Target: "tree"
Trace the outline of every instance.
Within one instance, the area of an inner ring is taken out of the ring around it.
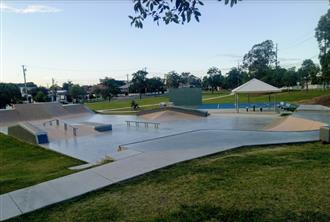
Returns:
[[[10,83],[0,83],[0,109],[5,109],[7,105],[11,105],[19,102],[22,100],[21,95],[21,93],[19,88],[17,85]]]
[[[174,71],[169,72],[166,76],[166,86],[169,88],[178,88],[180,84],[181,79],[179,75],[179,74]]]
[[[122,83],[122,81],[118,81],[112,78],[105,77],[104,79],[100,79],[100,82],[102,86],[97,92],[98,93],[100,93],[103,99],[107,99],[110,101],[112,97],[113,97],[119,94],[120,92],[119,85],[123,84]]]
[[[319,57],[322,70],[322,78],[324,82],[329,82],[330,80],[330,9],[328,9],[327,13],[321,17],[318,23],[318,25],[315,31],[315,36],[319,44],[320,52],[320,53]]]
[[[180,76],[178,77],[180,77],[179,82],[181,86],[188,87],[199,87],[197,88],[201,87],[202,83],[201,80],[197,77],[193,75],[189,72],[182,72]]]
[[[299,81],[298,74],[295,67],[294,67],[287,69],[283,76],[282,80],[283,82],[283,86],[289,87],[296,86],[298,81]]]
[[[182,72],[180,76],[180,82],[182,86],[186,86],[189,85],[189,76],[192,75],[188,72]]]
[[[252,78],[256,78],[261,79],[265,74],[271,67],[271,65],[275,62],[276,54],[275,50],[274,49],[274,45],[272,40],[267,40],[259,44],[254,45],[250,51],[248,53],[244,55],[243,62],[243,66],[248,69],[250,77]]]
[[[304,60],[301,66],[298,71],[300,79],[300,81],[303,87],[307,89],[305,90],[308,90],[308,84],[312,79],[313,78],[317,75],[320,69],[319,68],[311,59],[306,59],[308,60]]]
[[[145,93],[147,90],[147,80],[146,75],[147,77],[148,72],[144,70],[140,70],[132,74],[133,75],[131,88],[135,91],[139,93],[140,97],[140,100],[142,97],[142,93]]]
[[[30,90],[30,94],[32,95],[34,101],[39,102],[47,102],[49,100],[48,95],[48,89],[44,87],[40,86]]]
[[[224,85],[224,78],[221,73],[221,70],[215,67],[211,67],[207,72],[208,76],[209,74],[208,81],[209,85],[212,91],[212,93],[219,87],[223,87]]]
[[[320,56],[320,62],[322,69],[322,74],[321,79],[325,86],[325,83],[329,83],[330,81],[330,53],[329,51],[326,55],[322,56]]]
[[[43,91],[37,91],[36,95],[33,97],[34,101],[39,102],[47,102],[48,98],[46,94],[43,93]]]
[[[66,82],[65,81],[62,85],[62,89],[65,90],[69,91],[70,89],[73,85],[74,84],[70,81]]]
[[[226,88],[229,89],[233,89],[237,87],[247,81],[247,74],[240,69],[233,67],[227,74],[226,81]]]
[[[181,24],[190,23],[192,16],[198,22],[201,15],[199,7],[204,5],[203,0],[133,0],[135,16],[128,16],[131,20],[131,24],[138,28],[143,28],[143,23],[146,18],[151,17],[158,25],[162,20],[165,24],[174,23]],[[229,4],[232,6],[242,0],[224,0],[225,4]],[[223,1],[219,0],[217,1]]]
[[[57,91],[61,89],[56,83],[52,85],[51,85],[49,89],[49,90],[51,93],[51,101],[56,101],[57,93]]]
[[[75,84],[71,86],[69,90],[69,94],[72,98],[77,100],[83,98],[83,96],[87,95],[86,94],[85,90],[79,85],[77,84]]]
[[[149,92],[164,92],[164,83],[162,79],[158,77],[152,77],[154,78],[147,79],[147,88]]]
[[[196,76],[192,75],[189,75],[188,78],[188,83],[190,87],[194,87],[199,88],[202,86],[202,82],[201,79]]]
[[[209,83],[209,78],[206,76],[204,76],[202,80],[202,86],[203,90],[209,90],[210,82]]]

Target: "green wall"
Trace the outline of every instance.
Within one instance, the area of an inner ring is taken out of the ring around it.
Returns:
[[[202,104],[202,90],[199,88],[173,88],[169,89],[169,94],[170,102],[174,102],[172,103],[176,106],[197,106],[201,104]]]

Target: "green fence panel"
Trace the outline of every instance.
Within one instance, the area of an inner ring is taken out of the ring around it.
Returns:
[[[202,90],[199,88],[173,88],[169,89],[169,94],[170,102],[174,102],[172,103],[176,106],[197,106],[201,104],[202,104]]]

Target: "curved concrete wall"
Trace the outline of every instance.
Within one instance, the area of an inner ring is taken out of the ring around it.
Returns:
[[[88,114],[93,113],[88,108],[81,104],[68,105],[64,106],[59,103],[38,103],[34,104],[19,104],[15,105],[15,109],[11,110],[0,110],[0,126],[4,126],[23,121],[29,121],[46,119],[50,119],[63,116],[80,114]]]

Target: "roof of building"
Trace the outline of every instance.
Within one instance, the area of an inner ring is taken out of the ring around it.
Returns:
[[[233,93],[266,93],[277,92],[281,92],[281,89],[278,88],[266,83],[255,78],[252,79],[244,84],[232,90]]]
[[[126,83],[125,85],[118,87],[121,89],[125,89],[129,88],[132,84],[133,83]]]

